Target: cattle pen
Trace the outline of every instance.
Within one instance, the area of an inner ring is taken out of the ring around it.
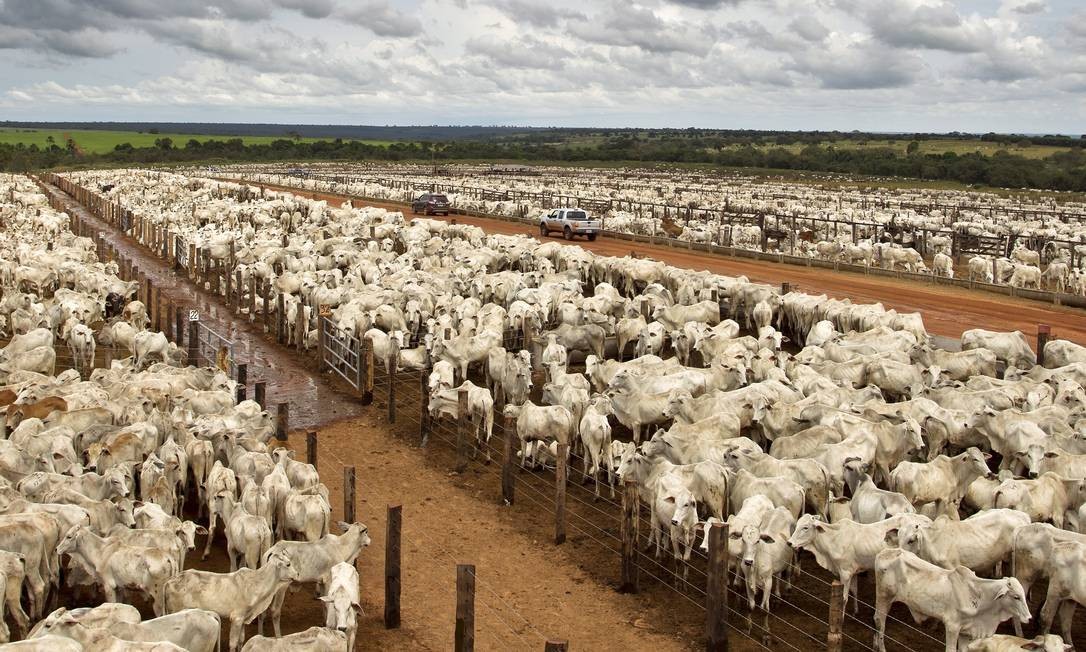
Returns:
[[[593,570],[593,575],[628,592],[642,591],[662,601],[675,601],[678,613],[699,615],[705,623],[704,638],[708,649],[739,649],[824,647],[831,650],[872,649],[871,601],[866,587],[859,616],[841,611],[842,586],[824,573],[795,569],[798,580],[778,611],[746,613],[745,596],[732,588],[735,571],[728,571],[726,526],[714,526],[709,533],[709,555],[696,552],[691,562],[663,563],[642,551],[649,539],[644,524],[648,512],[632,486],[619,487],[620,500],[596,495],[574,480],[585,459],[573,452],[567,462],[560,448],[553,473],[532,468],[519,472],[513,419],[499,417],[500,398],[495,402],[493,439],[477,436],[485,424],[462,416],[454,420],[433,418],[426,397],[427,370],[397,370],[395,352],[386,368],[364,338],[339,337],[325,316],[318,316],[319,335],[315,349],[309,352],[299,338],[292,346],[306,369],[329,379],[338,403],[348,415],[380,415],[397,435],[424,449],[427,456],[457,474],[474,473],[487,499],[533,515],[545,522],[554,545],[573,545],[607,565]],[[279,358],[288,344],[290,328],[281,308],[272,321],[265,310],[260,324],[253,306],[256,295],[271,296],[268,288],[243,287],[230,265],[208,264],[211,259],[161,227],[145,223],[94,193],[55,175],[45,177],[114,228],[130,233],[168,268],[177,268],[195,284],[205,305],[162,298],[161,291],[122,258],[122,276],[140,281],[140,292],[155,322],[164,323],[174,342],[191,356],[219,366],[239,380],[239,393],[249,385],[262,394],[266,389],[258,380],[269,361],[265,353],[237,346],[229,333],[202,322],[204,306],[249,322],[250,330],[267,335]],[[340,460],[312,425],[316,416],[279,402],[284,439],[301,422],[308,454],[315,464],[320,457],[343,468],[342,514],[353,513],[355,467]],[[474,589],[480,583],[473,567],[458,570],[457,643],[457,649],[471,649],[472,612],[467,594],[484,604],[487,597]],[[941,644],[938,636],[892,616],[886,640],[898,649],[913,649]],[[119,255],[102,231],[74,216],[74,231],[91,236],[108,259]],[[395,603],[399,573],[386,570],[390,602]],[[547,649],[564,649],[564,641],[542,641]],[[386,548],[390,565],[396,567],[395,544]],[[399,513],[390,505],[388,523],[399,523]],[[386,625],[399,619],[394,609],[385,614]],[[539,346],[531,332],[521,342]],[[432,541],[437,557],[442,557],[439,541]],[[398,536],[389,529],[388,541],[397,542]],[[61,205],[65,199],[53,192],[52,198]],[[289,388],[274,393],[286,397]]]

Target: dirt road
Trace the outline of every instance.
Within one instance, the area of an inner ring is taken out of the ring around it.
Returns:
[[[900,312],[921,312],[928,332],[945,337],[958,338],[964,330],[975,328],[1004,331],[1018,329],[1034,340],[1038,324],[1048,324],[1058,337],[1086,344],[1086,312],[1079,309],[1051,305],[1025,299],[1008,297],[956,287],[925,285],[910,281],[792,265],[731,258],[659,245],[650,245],[602,237],[595,242],[577,241],[577,245],[602,255],[623,256],[632,251],[675,266],[730,275],[745,275],[753,281],[772,283],[790,282],[794,289],[867,303],[879,302]],[[466,216],[451,216],[459,223],[472,224],[492,233],[538,235],[536,229],[522,223]],[[340,205],[346,198],[341,195],[318,193],[264,184],[269,188],[286,191]],[[361,204],[402,211],[408,207],[404,204],[365,201]]]

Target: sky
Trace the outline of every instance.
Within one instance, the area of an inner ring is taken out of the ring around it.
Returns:
[[[319,124],[450,124],[596,127],[688,127],[744,129],[1055,133],[1086,133],[1086,0],[259,0],[0,0],[0,120],[244,122]]]

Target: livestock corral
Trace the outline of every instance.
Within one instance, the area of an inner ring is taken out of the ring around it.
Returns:
[[[43,189],[81,202],[112,229],[120,230],[282,346],[308,352],[321,376],[386,409],[388,426],[417,439],[423,453],[474,471],[510,508],[554,520],[554,543],[580,537],[594,580],[648,593],[685,618],[699,616],[712,649],[973,649],[1060,649],[1085,633],[1074,608],[1086,601],[1086,347],[1056,338],[1034,349],[1022,333],[968,329],[953,352],[934,346],[920,315],[670,266],[647,258],[601,256],[573,246],[369,207],[337,206],[243,184],[136,169],[44,175]],[[25,568],[27,618],[10,580],[7,605],[21,638],[49,598],[65,601],[73,592],[58,581],[87,586],[109,606],[51,613],[30,630],[40,649],[91,649],[183,631],[182,649],[210,649],[227,622],[231,650],[245,639],[244,622],[276,615],[290,583],[318,581],[326,594],[327,626],[305,630],[312,649],[344,649],[356,627],[358,576],[352,562],[369,540],[363,525],[347,522],[342,535],[331,534],[329,497],[315,470],[270,443],[277,427],[258,403],[238,400],[237,370],[227,363],[205,368],[180,366],[200,356],[146,326],[158,302],[134,302],[140,284],[118,279],[108,233],[76,223],[77,236],[28,179],[15,177],[0,194],[5,214],[4,303],[12,338],[0,360],[9,396],[3,474],[9,485],[0,548],[12,554],[8,569]],[[213,548],[217,520],[223,528],[233,573],[190,569],[184,554],[206,526],[205,552]],[[80,358],[98,340],[132,349],[57,375],[53,360],[62,340]],[[157,618],[145,621],[115,600],[118,587],[145,593]],[[253,638],[247,649],[289,649],[301,640]],[[471,649],[471,639],[457,603],[456,649]],[[203,510],[182,505],[190,493]],[[575,648],[580,632],[564,631]]]
[[[360,166],[317,165],[305,167],[241,166],[219,169],[216,176],[389,201],[410,202],[423,192],[444,192],[454,211],[535,221],[550,208],[579,205],[604,217],[606,232],[639,241],[672,242],[676,245],[798,264],[817,264],[989,289],[1057,300],[1061,295],[1086,296],[1086,205],[1066,197],[1002,196],[982,192],[820,186],[775,182],[738,176],[723,177],[682,171],[600,170],[537,168],[530,174],[494,174],[483,168],[466,166],[436,169],[420,166]]]

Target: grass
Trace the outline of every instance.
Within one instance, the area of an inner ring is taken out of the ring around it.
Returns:
[[[73,139],[79,149],[86,153],[103,153],[111,151],[119,144],[128,143],[137,148],[154,146],[156,139],[171,138],[175,147],[183,147],[189,140],[194,139],[201,142],[212,140],[224,141],[240,137],[247,145],[256,144],[269,144],[275,140],[289,139],[289,136],[237,136],[163,133],[155,134],[144,132],[94,130],[72,130],[28,129],[0,128],[0,143],[29,145],[34,144],[41,148],[49,147],[50,136],[56,145],[63,147],[69,138]],[[366,144],[387,146],[391,141],[363,140]],[[300,138],[304,142],[313,142],[332,139],[310,138]]]
[[[951,152],[958,154],[977,153],[992,155],[1001,150],[1011,154],[1033,159],[1042,159],[1055,153],[1067,151],[1071,148],[1053,146],[1033,145],[1021,147],[1016,144],[1005,146],[1000,143],[975,140],[934,139],[918,141],[920,154],[940,154]],[[883,139],[881,140],[855,141],[827,141],[820,143],[821,147],[832,146],[839,149],[858,149],[887,148],[894,149],[900,154],[904,155],[911,139]],[[765,143],[759,146],[766,149],[781,148],[798,154],[808,144],[776,145],[772,143]]]

